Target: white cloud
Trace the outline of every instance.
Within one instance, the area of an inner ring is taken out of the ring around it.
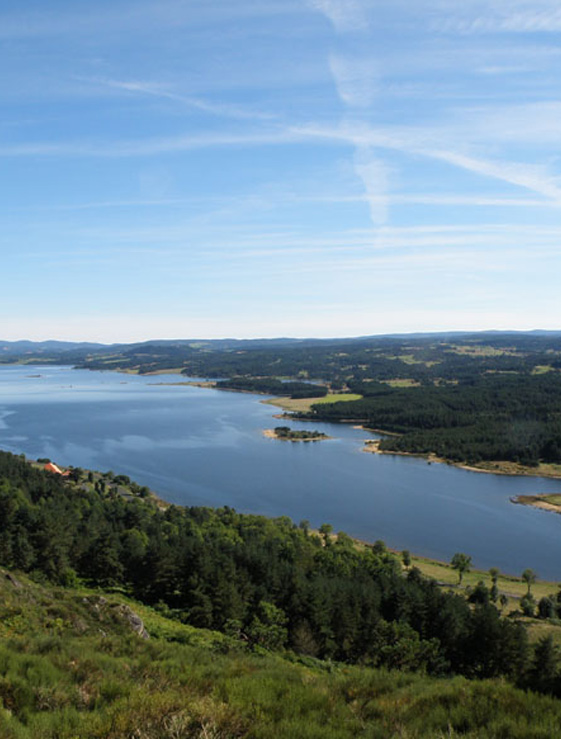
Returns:
[[[561,145],[561,102],[555,99],[543,99],[536,102],[527,102],[523,104],[489,105],[472,108],[464,107],[455,111],[455,119],[449,123],[450,130],[456,130],[458,138],[463,129],[465,138],[472,141],[488,142],[494,145],[515,144],[543,148],[553,145]]]
[[[371,150],[365,147],[357,147],[354,158],[355,171],[363,183],[366,193],[365,198],[369,205],[372,223],[377,226],[385,223],[388,216],[388,209],[390,200],[388,195],[389,187],[389,168],[381,159],[376,157]]]
[[[445,161],[453,165],[478,174],[500,180],[536,192],[561,203],[561,189],[558,183],[558,178],[553,177],[544,166],[524,164],[514,162],[485,160],[476,158],[457,152],[438,150],[425,150],[419,149],[418,153],[437,159]]]
[[[233,146],[248,147],[270,145],[279,145],[298,142],[302,138],[297,132],[285,129],[271,129],[252,133],[201,133],[163,138],[145,138],[137,140],[125,140],[109,142],[97,141],[56,142],[52,143],[41,142],[16,144],[0,146],[0,157],[53,156],[104,157],[120,157],[149,156],[208,148]]]
[[[444,11],[442,16],[431,23],[434,30],[467,34],[509,33],[553,33],[561,30],[561,10],[556,3],[535,1],[530,8],[526,2],[518,3],[514,0],[508,3],[497,2],[483,6],[475,2],[476,8],[473,3],[463,3],[449,12]]]
[[[342,101],[350,107],[366,109],[371,108],[379,91],[380,84],[379,75],[376,64],[372,59],[361,56],[354,58],[352,54],[331,54],[329,59],[331,72],[333,76],[338,94]]]
[[[181,94],[170,90],[169,86],[162,83],[137,80],[91,79],[92,83],[116,90],[170,100],[195,109],[218,116],[239,119],[268,120],[275,118],[272,114],[248,110],[235,105],[211,102],[201,98]]]
[[[431,143],[448,138],[451,143],[464,137],[463,129],[433,130],[429,128],[391,129],[368,128],[363,125],[359,126],[348,124],[342,127],[300,127],[293,129],[302,135],[344,142],[354,146],[371,147],[398,151],[408,154],[444,161],[458,168],[524,188],[556,201],[561,201],[561,189],[557,177],[551,173],[547,165],[529,164],[489,158],[475,157],[460,150],[433,148]]]
[[[309,4],[315,9],[324,14],[332,24],[337,32],[344,33],[368,30],[370,24],[363,5],[359,0],[309,0]]]

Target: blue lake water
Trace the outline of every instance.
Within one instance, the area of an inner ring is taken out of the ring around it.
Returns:
[[[174,382],[174,376],[142,377],[106,372],[91,372],[58,367],[0,366],[0,448],[33,458],[48,457],[58,463],[127,474],[139,483],[149,486],[170,502],[188,505],[230,506],[239,511],[309,520],[314,527],[326,522],[338,529],[367,540],[383,539],[389,546],[445,560],[458,551],[470,554],[478,568],[498,567],[504,572],[518,574],[529,566],[545,579],[561,580],[561,516],[510,503],[509,497],[519,494],[561,492],[561,480],[499,476],[471,472],[418,459],[367,454],[361,451],[367,433],[351,425],[312,424],[335,438],[317,443],[289,443],[264,438],[261,431],[281,423],[272,417],[279,410],[263,404],[260,397],[191,387],[158,384]],[[304,422],[281,422],[285,425],[310,429]]]

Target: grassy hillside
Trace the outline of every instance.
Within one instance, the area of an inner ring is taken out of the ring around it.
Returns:
[[[561,600],[548,584],[538,604],[540,619],[531,621],[539,630],[529,644],[520,583],[495,576],[499,585],[479,584],[483,573],[466,573],[462,586],[452,584],[458,574],[441,565],[413,560],[404,567],[382,542],[362,544],[324,524],[316,534],[306,523],[239,514],[231,509],[165,507],[125,476],[72,469],[69,478],[43,471],[24,459],[0,452],[0,567],[0,658],[0,738],[5,739],[120,739],[276,737],[552,737],[561,721],[561,689],[560,652],[552,636],[561,615]],[[500,602],[507,587],[512,601]],[[419,567],[434,568],[425,578]]]
[[[347,666],[251,650],[218,633],[193,628],[167,619],[155,610],[130,601],[118,594],[84,589],[58,588],[39,584],[19,574],[9,579],[0,571],[0,735],[6,739],[154,739],[175,738],[228,739],[238,737],[302,739],[376,738],[467,737],[551,738],[561,724],[561,703],[554,699],[523,692],[499,680],[469,681],[463,678],[437,679],[418,674]],[[142,638],[131,627],[131,611],[142,617],[151,638]]]

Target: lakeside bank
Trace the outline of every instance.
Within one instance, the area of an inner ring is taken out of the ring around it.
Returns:
[[[534,468],[507,461],[490,461],[477,464],[469,464],[443,458],[431,453],[427,454],[380,449],[380,439],[367,439],[362,450],[364,452],[376,454],[417,458],[426,460],[430,464],[445,464],[467,471],[479,473],[518,477],[535,477],[557,479],[561,479],[561,465],[547,464],[543,463]],[[387,435],[385,431],[368,429],[362,426],[365,431]]]
[[[139,499],[149,505],[155,505],[159,510],[164,510],[175,504],[168,502],[155,491],[139,484],[122,474],[47,463],[46,460],[28,460],[28,464],[38,469],[45,469],[46,463],[59,470],[64,483],[74,489],[99,493],[105,497],[120,497],[127,501]],[[389,551],[400,561],[404,574],[414,567],[420,570],[422,574],[435,580],[439,586],[466,595],[482,581],[490,589],[493,579],[491,572],[480,568],[471,568],[463,575],[462,582],[458,583],[458,571],[449,563],[441,560],[407,552],[409,564],[405,564],[404,551],[387,546],[380,540],[374,542],[350,536],[341,531],[326,534],[334,542],[340,537],[351,540],[357,548],[380,547]],[[498,591],[509,599],[502,610],[517,609],[519,601],[527,593],[527,584],[522,577],[498,573],[497,578]],[[554,581],[538,580],[531,586],[536,600],[544,597],[555,597],[560,584]],[[324,540],[326,535],[318,529],[310,529],[310,534]],[[561,628],[557,639],[561,645]],[[270,516],[262,516],[271,519],[275,518]],[[52,471],[48,474],[60,474]]]

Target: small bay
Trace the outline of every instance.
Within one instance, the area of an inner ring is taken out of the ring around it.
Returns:
[[[362,453],[366,432],[351,426],[316,423],[312,426],[334,438],[320,442],[292,443],[264,438],[262,431],[280,423],[272,417],[279,409],[263,404],[257,396],[171,384],[181,379],[174,376],[140,376],[57,367],[0,365],[0,448],[33,458],[48,457],[60,464],[123,473],[155,490],[162,498],[180,505],[230,506],[239,511],[309,520],[314,527],[329,522],[337,529],[369,541],[383,539],[388,545],[446,561],[458,550],[472,555],[475,567],[497,566],[505,573],[518,574],[529,566],[545,579],[561,580],[561,516],[510,503],[510,496],[561,491],[561,480],[481,474],[413,458]],[[282,424],[309,430],[308,423],[282,420]]]

